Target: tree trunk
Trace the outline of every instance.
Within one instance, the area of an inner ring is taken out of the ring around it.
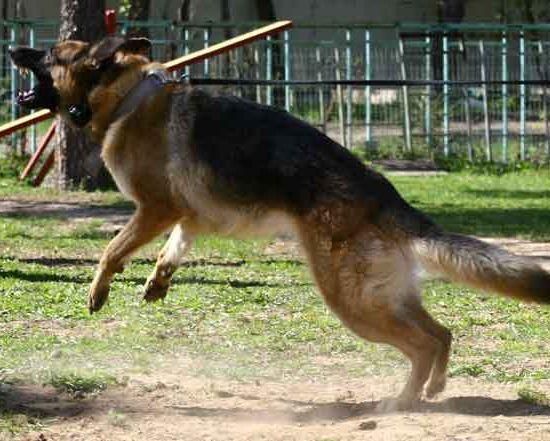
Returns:
[[[147,21],[149,18],[150,4],[150,0],[131,0],[129,9],[128,14],[128,19],[132,21]],[[148,37],[149,35],[148,29],[145,27],[133,27],[128,30],[128,35],[131,37]]]
[[[100,146],[90,141],[82,130],[75,130],[58,117],[57,171],[58,179],[57,184],[59,188],[64,189],[83,187],[90,190],[106,186],[111,182],[105,170],[100,155]],[[86,41],[96,41],[105,35],[104,16],[105,0],[61,0],[61,17],[60,40],[74,39]]]

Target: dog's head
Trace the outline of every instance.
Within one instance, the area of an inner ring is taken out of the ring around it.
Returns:
[[[18,104],[29,109],[46,108],[56,113],[61,113],[77,126],[84,127],[91,119],[90,96],[97,87],[114,81],[128,68],[137,64],[143,65],[149,62],[147,56],[151,47],[150,41],[144,38],[125,39],[120,37],[108,37],[95,44],[71,40],[60,42],[47,51],[24,47],[19,47],[9,51],[14,64],[21,70],[32,72],[36,78],[36,86],[26,91],[20,91],[17,100]]]

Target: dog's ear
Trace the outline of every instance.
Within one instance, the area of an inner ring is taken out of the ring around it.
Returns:
[[[148,56],[152,46],[150,41],[146,38],[131,38],[127,39],[120,37],[106,37],[92,47],[89,52],[89,60],[91,64],[98,67],[113,59],[118,52],[126,53],[130,53]]]

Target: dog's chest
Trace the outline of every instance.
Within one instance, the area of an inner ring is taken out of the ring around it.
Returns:
[[[131,146],[127,146],[128,142],[127,137],[123,136],[123,125],[120,123],[115,123],[109,129],[106,134],[102,147],[102,157],[118,188],[124,196],[135,201],[137,198],[137,194],[133,177],[135,166],[135,155],[130,154],[130,150]]]

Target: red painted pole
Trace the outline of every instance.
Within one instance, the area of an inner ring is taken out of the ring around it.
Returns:
[[[42,139],[39,147],[30,159],[28,163],[23,171],[20,176],[20,180],[25,180],[32,171],[36,165],[39,159],[49,144],[53,137],[56,131],[56,122],[54,121],[50,126],[47,132]]]
[[[55,150],[52,150],[35,178],[32,183],[33,186],[36,187],[40,186],[43,181],[53,166],[55,162]]]
[[[109,9],[105,10],[104,18],[105,22],[105,27],[107,35],[114,35],[116,32],[117,24],[117,20],[116,11],[112,9]]]

